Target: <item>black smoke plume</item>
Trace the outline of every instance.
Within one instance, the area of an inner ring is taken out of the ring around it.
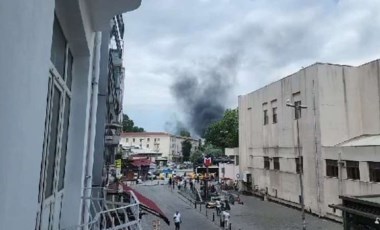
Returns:
[[[176,72],[176,79],[171,87],[171,91],[176,100],[177,103],[184,113],[187,120],[188,127],[201,137],[203,137],[206,129],[211,123],[220,119],[221,119],[226,108],[226,103],[233,88],[236,75],[236,70],[238,63],[238,56],[235,54],[229,54],[217,60],[207,62],[199,66],[195,65],[191,68],[183,69]]]

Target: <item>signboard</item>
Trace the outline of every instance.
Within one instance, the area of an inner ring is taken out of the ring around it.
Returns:
[[[207,167],[212,165],[212,161],[211,157],[205,157],[204,160],[204,165]]]

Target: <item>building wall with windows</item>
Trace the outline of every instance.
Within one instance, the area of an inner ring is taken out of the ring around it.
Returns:
[[[0,179],[1,183],[0,198],[0,220],[2,229],[61,229],[83,223],[88,216],[83,212],[85,203],[81,198],[84,192],[83,188],[91,184],[91,171],[87,166],[91,166],[91,159],[94,153],[94,127],[96,120],[93,116],[98,104],[96,97],[97,79],[103,78],[97,70],[103,60],[98,50],[102,44],[102,32],[109,41],[110,21],[114,15],[136,9],[140,4],[141,0],[133,0],[112,2],[96,1],[70,1],[58,0],[54,1],[2,0],[0,4],[0,27],[8,33],[0,43],[0,76],[0,104],[2,108],[0,115],[0,131],[2,151],[0,155]],[[24,140],[22,146],[18,143],[20,138]]]
[[[162,157],[164,157],[169,160],[181,159],[182,155],[182,142],[187,139],[191,141],[192,145],[192,151],[196,151],[199,146],[199,141],[195,139],[191,138],[182,137],[163,132],[132,132],[128,133],[123,133],[121,136],[121,144],[131,146],[138,146],[147,149],[155,150],[162,153]]]
[[[337,151],[341,151],[341,159],[348,162],[349,176],[357,179],[357,164],[360,170],[360,178],[368,173],[366,161],[380,162],[380,156],[364,154],[367,150],[363,147],[357,148],[356,158],[353,154],[344,154],[347,150],[342,150],[341,144],[359,137],[368,135],[375,136],[380,134],[379,113],[379,64],[377,60],[357,67],[318,63],[302,69],[291,75],[246,95],[239,96],[239,140],[240,172],[251,173],[253,179],[252,188],[256,188],[281,202],[290,202],[296,205],[300,203],[300,191],[299,172],[303,170],[303,176],[305,203],[306,209],[323,216],[336,217],[341,213],[334,213],[328,205],[339,201],[338,196],[343,188],[338,189],[334,175],[341,170],[347,170],[334,166],[338,163]],[[350,192],[351,185],[361,187],[352,190],[355,195],[373,193],[378,185],[375,181],[363,181],[355,179],[348,179],[346,193]],[[286,106],[288,99],[291,104],[300,103],[308,107],[298,112],[293,108]],[[297,120],[299,127],[299,139],[302,158],[299,158],[297,143]],[[360,157],[360,163],[351,162]],[[247,183],[242,183],[243,188],[247,190]],[[373,145],[380,144],[376,142],[366,141]]]

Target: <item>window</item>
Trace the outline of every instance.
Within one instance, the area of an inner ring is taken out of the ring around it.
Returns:
[[[156,142],[156,138],[154,138],[154,142]]]
[[[368,162],[369,172],[370,181],[373,182],[380,182],[380,162]]]
[[[347,178],[350,179],[356,180],[360,180],[360,176],[359,163],[358,161],[346,161]]]
[[[64,188],[64,179],[65,173],[66,157],[67,151],[68,131],[69,124],[70,106],[70,97],[66,95],[65,100],[65,106],[64,113],[62,141],[61,150],[61,158],[59,168],[59,173],[58,190],[60,190]]]
[[[301,156],[302,157],[295,158],[296,166],[296,173],[298,173],[298,174],[303,172],[303,157]]]
[[[239,158],[238,154],[235,158],[235,165],[238,166],[239,164]]]
[[[147,138],[147,141],[150,142],[150,138]]]
[[[146,147],[149,148],[149,144],[147,144]]]
[[[50,58],[53,64],[57,71],[64,79],[66,60],[66,50],[67,42],[62,29],[59,22],[57,18],[55,17],[54,19],[53,30],[52,45],[51,50],[51,54]]]
[[[133,142],[135,142],[135,138],[133,138]]]
[[[45,193],[45,197],[48,197],[53,194],[54,178],[55,165],[57,152],[58,127],[59,125],[59,113],[61,93],[57,87],[54,87],[53,94],[51,115],[50,134],[49,138],[50,140],[48,150],[47,163],[46,182]]]
[[[157,138],[157,141],[160,141],[160,138]]]
[[[270,169],[270,164],[269,157],[264,157],[264,169]]]
[[[273,124],[277,123],[277,108],[272,108],[272,120]]]
[[[280,170],[280,166],[279,157],[275,157],[273,158],[274,162],[274,170]]]
[[[326,160],[326,176],[333,177],[338,177],[338,161],[336,160]]]
[[[71,95],[72,68],[74,59],[72,55],[66,39],[57,17],[54,17],[52,42],[51,47],[51,54],[50,58],[52,66],[49,77],[48,89],[46,122],[44,142],[44,152],[42,162],[44,165],[41,172],[41,182],[45,181],[44,192],[44,198],[49,197],[64,188],[64,183],[66,160],[70,111]],[[40,195],[42,191],[40,186]]]
[[[128,138],[126,138],[126,142],[128,142]]]
[[[301,117],[301,111],[302,109],[300,108],[301,104],[301,101],[296,101],[294,102],[295,108],[295,120],[300,119]]]
[[[268,111],[266,110],[262,111],[264,112],[264,125],[267,125],[268,123],[269,118],[268,117]]]

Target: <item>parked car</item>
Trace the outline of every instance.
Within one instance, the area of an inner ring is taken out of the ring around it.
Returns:
[[[148,172],[147,178],[150,180],[155,180],[157,177],[154,173],[150,172]]]

